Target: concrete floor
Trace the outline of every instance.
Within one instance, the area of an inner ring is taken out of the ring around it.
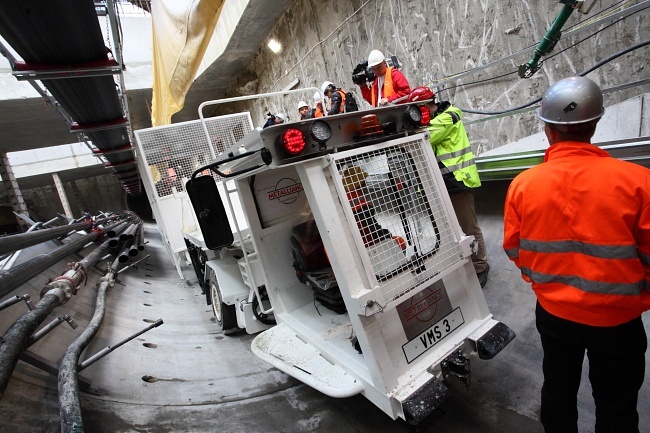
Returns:
[[[330,398],[284,374],[251,354],[250,344],[254,336],[243,334],[228,336],[220,334],[191,269],[185,269],[186,281],[180,281],[154,224],[146,224],[147,253],[152,255],[136,268],[120,274],[119,281],[108,293],[106,318],[99,334],[82,355],[82,359],[133,334],[159,318],[165,323],[131,341],[83,371],[80,375],[92,381],[94,393],[81,393],[85,432],[112,432],[337,432],[407,432],[415,430],[402,421],[393,421],[362,396],[343,399]],[[501,250],[502,228],[501,209],[506,183],[489,183],[476,198],[481,225],[488,243],[491,271],[485,294],[492,313],[516,332],[517,338],[492,361],[472,360],[472,382],[469,391],[457,382],[452,385],[452,397],[418,427],[420,432],[457,433],[544,432],[538,421],[542,353],[534,321],[535,297]],[[56,378],[20,361],[0,403],[0,433],[59,431],[59,420]],[[98,272],[72,301],[56,311],[56,315],[71,313],[81,326],[76,331],[64,325],[30,349],[54,362],[58,361],[64,349],[81,331],[92,315],[93,296],[92,281],[98,277]],[[581,433],[593,432],[594,408],[585,366],[579,397]],[[650,381],[646,380],[639,397],[641,433],[650,433]],[[2,333],[25,308],[16,305],[0,313]],[[37,300],[43,278],[34,280],[13,293],[30,293]],[[47,276],[61,274],[61,265],[43,274]],[[650,336],[650,313],[643,319]]]

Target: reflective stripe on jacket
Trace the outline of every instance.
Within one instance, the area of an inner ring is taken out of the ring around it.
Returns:
[[[544,163],[522,173],[513,180],[507,193],[504,211],[504,249],[509,258],[520,268],[523,279],[530,282],[542,307],[552,314],[568,320],[593,326],[614,326],[625,323],[640,316],[642,312],[650,309],[650,169],[612,158],[604,150],[587,143],[563,142],[554,144],[547,151]]]
[[[450,104],[447,109],[435,116],[430,122],[428,129],[430,133],[429,140],[436,156],[443,166],[441,170],[443,176],[447,173],[453,173],[456,180],[471,188],[479,187],[481,183],[471,147],[464,127],[462,123],[462,111]]]

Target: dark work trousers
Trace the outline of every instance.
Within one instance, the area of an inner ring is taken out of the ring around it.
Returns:
[[[450,199],[461,228],[466,235],[473,235],[478,246],[478,252],[471,256],[474,267],[477,274],[485,271],[487,267],[487,251],[481,229],[479,226],[475,209],[473,192],[469,190],[459,192],[450,194]]]
[[[596,420],[595,433],[639,433],[637,406],[638,393],[644,380],[647,339],[641,317],[615,327],[594,327],[562,319],[549,313],[538,303],[536,309],[536,323],[541,339],[544,355],[543,364],[544,382],[541,394],[541,409],[540,420],[547,433],[578,433],[577,394],[581,379],[581,372],[585,351],[589,361],[589,376],[596,408]]]

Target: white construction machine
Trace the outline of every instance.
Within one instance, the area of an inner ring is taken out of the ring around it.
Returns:
[[[244,327],[248,333],[263,331],[253,339],[252,350],[260,358],[327,395],[339,398],[362,394],[392,418],[401,418],[416,426],[449,396],[448,380],[457,380],[469,386],[472,356],[490,360],[515,337],[514,332],[491,316],[471,261],[473,238],[463,235],[456,218],[423,124],[419,102],[281,124],[262,129],[254,129],[247,114],[203,118],[204,108],[231,100],[208,101],[199,108],[202,136],[171,132],[188,125],[170,125],[165,133],[176,138],[177,152],[195,147],[200,142],[213,150],[189,159],[194,169],[182,174],[189,180],[170,195],[190,197],[196,219],[183,231],[198,275],[210,287],[206,290],[225,331]],[[160,137],[161,127],[136,132],[140,145],[148,132]],[[187,213],[182,211],[178,233]]]

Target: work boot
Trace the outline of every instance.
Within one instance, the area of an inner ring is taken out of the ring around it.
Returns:
[[[484,271],[477,274],[481,288],[482,288],[486,285],[488,277],[489,270],[490,268],[489,264],[486,264],[486,267]]]

